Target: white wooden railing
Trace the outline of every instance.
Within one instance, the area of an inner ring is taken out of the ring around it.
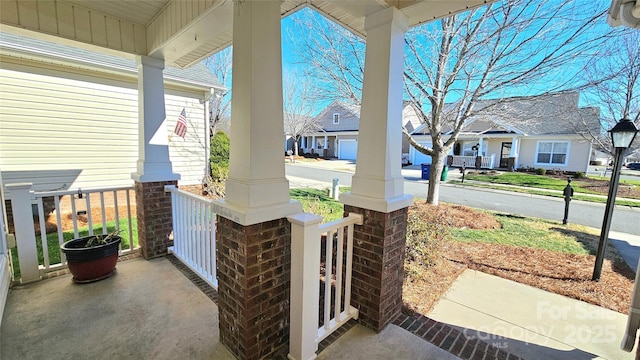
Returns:
[[[213,210],[213,200],[179,189],[173,185],[165,186],[165,191],[171,192],[173,221],[173,237],[174,245],[167,250],[176,257],[216,290],[218,289],[218,283],[216,273],[215,214]]]
[[[13,217],[21,276],[21,283],[29,282],[41,279],[41,274],[66,268],[66,259],[58,246],[54,247],[58,255],[53,259],[49,250],[48,236],[46,223],[48,215],[45,211],[45,203],[44,199],[53,198],[57,232],[57,245],[62,245],[66,241],[71,240],[68,236],[65,240],[62,216],[71,216],[73,227],[73,238],[81,237],[79,226],[79,211],[85,212],[88,235],[93,235],[97,231],[104,234],[114,231],[119,231],[121,235],[128,234],[129,243],[125,246],[121,243],[120,255],[124,255],[136,250],[132,220],[131,201],[131,193],[133,187],[96,188],[92,189],[40,192],[33,192],[31,183],[21,183],[19,184],[7,184],[6,188],[10,190]],[[42,255],[42,262],[38,258],[37,241],[32,206],[34,202],[37,207],[37,218],[40,235],[40,243]],[[113,209],[114,215],[108,218],[114,221],[113,229],[108,229],[107,211]],[[99,219],[94,219],[93,212],[97,208],[101,215]],[[120,219],[126,219],[126,228],[122,229],[120,225]],[[119,199],[126,204],[123,214],[119,209],[125,204],[119,204]]]
[[[451,166],[456,167],[461,167],[465,166],[467,168],[475,168],[476,156],[453,156],[453,161]],[[493,169],[494,165],[495,153],[490,156],[482,156],[481,161],[481,168],[488,169]]]
[[[350,213],[348,217],[321,225],[322,217],[311,214],[303,213],[288,217],[291,224],[291,268],[290,349],[288,357],[293,360],[306,360],[315,358],[319,342],[328,336],[349,320],[358,318],[358,310],[351,306],[351,287],[354,225],[361,225],[363,220],[362,215]],[[320,299],[319,281],[324,281],[324,298]],[[325,252],[321,255],[322,239],[324,239]],[[319,270],[324,259],[324,272]],[[320,319],[320,309],[324,315]]]

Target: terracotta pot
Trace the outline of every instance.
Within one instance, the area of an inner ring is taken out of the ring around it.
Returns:
[[[107,244],[86,248],[86,243],[91,236],[71,240],[61,245],[61,249],[64,253],[67,259],[69,269],[73,276],[73,281],[77,283],[86,283],[101,280],[109,277],[115,273],[115,269],[119,253],[119,246],[121,242],[121,237],[115,236],[116,240]]]

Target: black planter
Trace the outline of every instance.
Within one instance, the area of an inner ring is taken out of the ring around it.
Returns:
[[[64,253],[68,263],[68,267],[73,276],[73,281],[77,283],[86,283],[101,280],[109,277],[115,273],[115,268],[119,253],[119,246],[121,242],[121,237],[114,235],[115,241],[102,245],[95,246],[87,248],[85,246],[87,242],[92,236],[85,237],[71,240],[61,245],[61,249]]]

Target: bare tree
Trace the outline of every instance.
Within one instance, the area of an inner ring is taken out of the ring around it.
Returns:
[[[210,113],[210,138],[214,135],[218,127],[222,126],[225,132],[229,133],[229,127],[231,99],[231,90],[230,87],[225,91],[221,92],[217,92],[209,99]],[[229,47],[203,60],[205,64],[217,78],[220,83],[224,86],[229,86],[230,84],[232,65],[232,48]],[[221,125],[225,123],[226,127]]]
[[[319,14],[308,9],[304,9],[294,15],[294,26],[288,30],[287,35],[294,48],[300,64],[303,68],[305,77],[314,79],[314,89],[313,100],[330,102],[334,100],[360,105],[363,79],[365,45],[363,40],[336,23],[326,20]],[[302,36],[298,34],[313,34],[313,36]]]
[[[460,133],[472,118],[506,102],[533,95],[545,95],[563,90],[584,88],[578,75],[590,57],[597,53],[611,31],[597,24],[604,23],[605,3],[601,2],[580,1],[568,2],[512,0],[489,5],[433,22],[413,29],[405,36],[405,96],[415,104],[430,136],[432,145],[428,147],[420,144],[405,130],[405,135],[418,151],[431,156],[432,162],[427,202],[437,205],[439,196],[439,184],[445,158],[457,140]],[[351,101],[350,92],[341,89],[361,89],[361,76],[351,75],[361,71],[361,60],[348,59],[356,54],[363,58],[360,46],[351,44],[358,39],[351,35],[343,42],[321,31],[322,43],[309,43],[300,50],[299,57],[316,68],[314,74],[333,81],[347,83],[334,86],[342,96]],[[347,52],[335,55],[331,50],[321,49],[322,45],[334,46]],[[349,67],[348,61],[359,65]],[[496,101],[480,101],[484,99],[496,99]]]
[[[437,205],[439,193],[439,181],[445,157],[457,140],[460,132],[473,116],[491,111],[491,107],[500,107],[529,95],[544,95],[568,89],[583,88],[578,75],[590,57],[596,53],[609,34],[607,30],[598,28],[598,22],[603,20],[604,8],[585,2],[558,2],[543,1],[535,2],[515,0],[491,5],[444,19],[434,24],[416,29],[407,37],[406,93],[423,111],[424,120],[432,139],[432,147],[422,146],[410,140],[417,150],[433,157],[427,202]],[[490,97],[497,101],[481,101]],[[442,135],[447,130],[448,137]]]
[[[585,73],[587,80],[593,84],[591,91],[587,92],[590,101],[600,104],[603,110],[601,121],[602,128],[596,139],[596,147],[602,151],[613,155],[611,140],[606,131],[612,128],[618,120],[624,117],[628,117],[640,127],[640,31],[633,29],[624,29],[615,41],[609,42],[603,50],[605,57],[595,58],[590,62]],[[640,147],[640,142],[636,140],[634,148]]]
[[[299,143],[300,137],[306,133],[313,132],[320,129],[317,123],[317,118],[313,117],[312,114],[314,107],[314,102],[311,96],[312,92],[312,87],[307,77],[300,77],[294,73],[285,77],[283,84],[284,129],[286,134],[292,136],[294,144],[293,149],[294,155],[298,157],[299,151]]]

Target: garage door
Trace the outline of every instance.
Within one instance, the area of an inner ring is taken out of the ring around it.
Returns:
[[[414,165],[425,164],[430,164],[432,160],[431,156],[423,154],[419,152],[413,147],[411,147],[411,152],[413,153],[411,157],[413,166]],[[431,147],[431,143],[421,143],[421,145]]]
[[[356,160],[357,150],[357,140],[339,140],[338,158],[346,160]]]

